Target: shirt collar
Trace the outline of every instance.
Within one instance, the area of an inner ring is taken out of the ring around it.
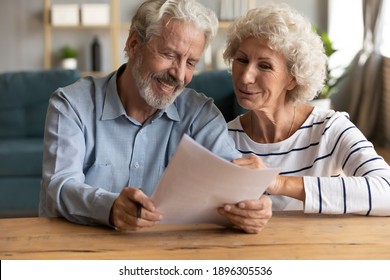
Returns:
[[[117,75],[117,70],[109,79],[108,84],[106,90],[102,113],[102,120],[107,120],[114,119],[122,115],[126,115],[126,113],[122,103],[121,102],[117,89],[116,83]]]
[[[175,121],[180,121],[180,117],[176,106],[175,102],[173,103],[163,110],[161,110],[162,114],[165,112],[168,118],[169,118]]]

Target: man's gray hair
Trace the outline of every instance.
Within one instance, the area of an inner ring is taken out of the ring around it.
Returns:
[[[154,35],[160,35],[162,26],[169,23],[169,20],[173,19],[185,21],[193,23],[196,28],[198,28],[204,32],[206,41],[206,46],[210,43],[217,33],[218,25],[218,20],[214,12],[194,0],[147,0],[139,7],[131,22],[130,33],[136,31],[142,43],[146,42]]]

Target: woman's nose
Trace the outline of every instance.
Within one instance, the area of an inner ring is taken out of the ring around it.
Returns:
[[[256,79],[256,69],[254,69],[254,67],[249,64],[243,69],[241,76],[241,79],[243,83],[248,84],[254,83]]]

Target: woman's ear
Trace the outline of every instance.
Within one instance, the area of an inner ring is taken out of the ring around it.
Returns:
[[[136,32],[131,32],[133,33],[130,33],[127,39],[126,44],[125,51],[127,55],[129,58],[133,58],[140,44],[138,36]]]
[[[295,77],[291,76],[290,77],[290,81],[287,86],[287,90],[290,91],[294,89],[297,85],[297,83]]]

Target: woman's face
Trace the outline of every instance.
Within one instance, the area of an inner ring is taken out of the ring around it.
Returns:
[[[233,57],[232,70],[233,81],[235,93],[239,104],[245,109],[254,110],[262,108],[272,108],[276,109],[281,107],[285,104],[287,92],[295,87],[296,83],[294,77],[289,74],[284,56],[280,53],[269,48],[266,40],[257,38],[249,37],[240,44],[237,51]]]

